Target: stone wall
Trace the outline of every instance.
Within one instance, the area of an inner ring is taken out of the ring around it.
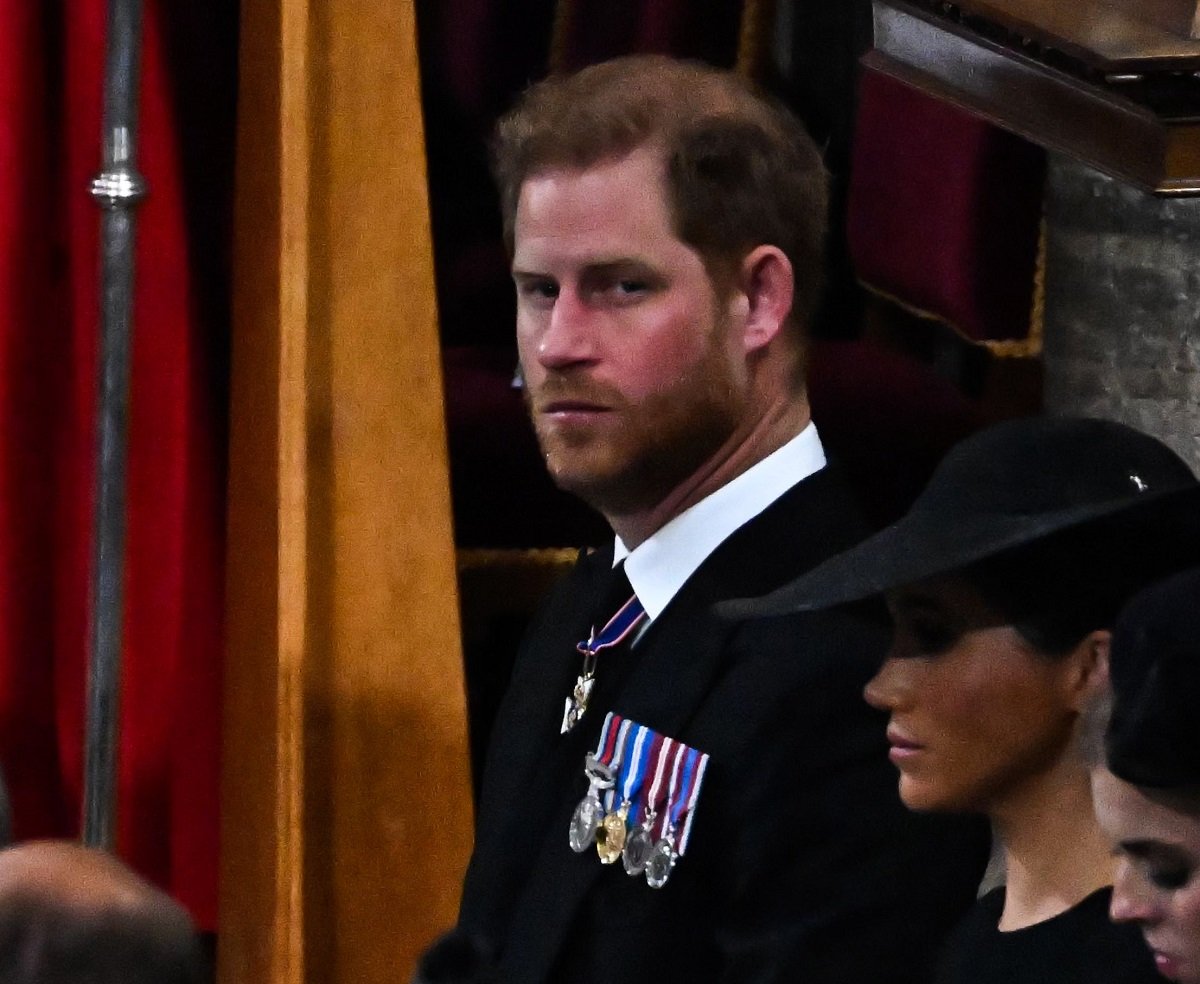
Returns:
[[[1066,158],[1055,157],[1049,168],[1046,205],[1045,408],[1050,413],[1095,416],[1123,421],[1164,439],[1200,473],[1200,198],[1161,198],[1140,191]]]

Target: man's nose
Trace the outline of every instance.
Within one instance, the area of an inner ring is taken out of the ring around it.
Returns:
[[[559,293],[537,340],[536,356],[541,365],[549,369],[561,369],[580,364],[594,362],[597,357],[597,338],[595,330],[595,315],[574,291],[564,289]]]
[[[1142,924],[1152,923],[1158,919],[1157,893],[1142,873],[1126,859],[1120,859],[1117,864],[1110,907],[1110,916],[1114,922],[1134,922]]]

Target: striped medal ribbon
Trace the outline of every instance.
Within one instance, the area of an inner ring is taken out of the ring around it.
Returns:
[[[560,733],[565,734],[575,727],[587,711],[588,703],[594,684],[596,664],[598,654],[622,643],[633,633],[647,615],[640,601],[633,594],[597,633],[594,627],[589,638],[578,643],[576,648],[583,656],[583,667],[570,695],[566,698]]]

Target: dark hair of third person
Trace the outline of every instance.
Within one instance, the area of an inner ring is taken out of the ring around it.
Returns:
[[[621,58],[592,66],[572,75],[551,77],[531,87],[497,126],[492,149],[493,172],[500,190],[506,244],[512,251],[516,210],[523,182],[535,175],[554,168],[583,169],[648,145],[661,145],[666,163],[666,182],[676,235],[700,254],[711,278],[721,288],[747,253],[758,245],[775,245],[787,255],[796,276],[792,321],[803,327],[811,316],[821,292],[828,205],[827,173],[816,147],[798,120],[735,74],[694,63],[647,55]]]

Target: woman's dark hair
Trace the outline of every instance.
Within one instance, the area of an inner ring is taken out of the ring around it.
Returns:
[[[1131,521],[1121,517],[1092,523],[1005,552],[966,568],[962,575],[991,608],[1018,631],[1033,648],[1048,656],[1065,656],[1092,631],[1112,628],[1122,607],[1133,595],[1149,584],[1193,564],[1200,558],[1200,521],[1172,522],[1160,517]]]

